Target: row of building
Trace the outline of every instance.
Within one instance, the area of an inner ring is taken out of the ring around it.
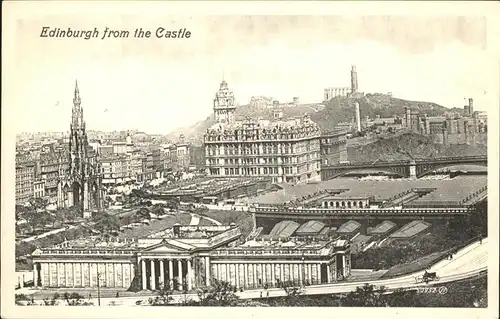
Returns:
[[[103,184],[109,184],[114,185],[130,181],[136,181],[141,182],[163,177],[166,172],[172,171],[187,170],[190,164],[190,159],[189,144],[185,142],[182,135],[178,143],[156,145],[148,151],[142,151],[134,146],[131,139],[128,135],[126,142],[116,142],[111,145],[95,145],[102,168]]]
[[[106,141],[106,143],[110,143],[123,141],[130,136],[133,142],[138,145],[145,143],[166,142],[165,137],[162,135],[148,134],[135,129],[131,130],[114,131],[108,132],[96,130],[88,130],[87,133],[89,140],[95,140]],[[35,147],[40,145],[57,144],[63,144],[69,142],[70,131],[65,132],[24,132],[16,135],[16,145],[23,145],[27,147]]]
[[[250,100],[249,105],[255,108],[261,109],[272,108],[278,108],[289,107],[298,106],[299,104],[299,97],[293,97],[292,101],[283,103],[271,97],[265,96],[252,96]]]
[[[142,151],[133,147],[133,143],[117,142],[103,146],[96,142],[89,150],[95,152],[100,165],[100,172],[104,186],[114,186],[130,182],[144,182],[163,177],[168,173],[188,169],[190,164],[189,144],[182,141],[176,144],[166,144],[160,145],[150,151]],[[68,175],[70,157],[67,147],[52,147],[41,152],[19,152],[16,156],[16,204],[22,204],[33,198],[56,198],[58,183],[63,177]]]

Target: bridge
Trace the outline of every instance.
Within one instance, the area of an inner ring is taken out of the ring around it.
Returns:
[[[252,207],[250,210],[256,218],[274,219],[281,220],[287,219],[296,220],[364,220],[368,219],[375,220],[379,219],[384,220],[389,219],[393,220],[402,219],[402,220],[413,219],[442,220],[453,219],[460,216],[466,216],[474,211],[473,207],[425,208],[406,208],[396,209],[392,208],[380,209],[346,209],[324,208],[304,208],[286,207],[282,208],[272,207]]]
[[[347,174],[369,170],[389,173],[398,175],[401,177],[412,178],[420,178],[433,171],[439,169],[456,165],[474,165],[487,166],[487,155],[481,155],[479,156],[447,157],[442,157],[426,159],[405,160],[395,161],[384,161],[364,162],[350,163],[331,165],[323,165],[321,169],[322,180],[327,180],[336,178]]]

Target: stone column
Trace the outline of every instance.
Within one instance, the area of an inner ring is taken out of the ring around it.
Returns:
[[[80,265],[80,273],[81,283],[80,287],[85,287],[84,266],[84,264],[82,263],[78,264]]]
[[[322,280],[321,282],[321,264],[317,264],[316,266],[317,268],[318,280],[318,284],[321,284]]]
[[[156,290],[156,280],[155,275],[156,277],[155,270],[155,259],[151,259],[150,261],[151,273],[151,278],[150,276],[151,284],[151,290]]]
[[[258,281],[256,268],[257,264],[252,264],[253,272],[253,285],[254,287],[258,285]]]
[[[274,286],[276,285],[275,270],[276,265],[275,264],[271,264],[271,275],[272,285]]]
[[[147,289],[147,282],[146,263],[145,259],[143,259],[141,260],[141,264],[142,282],[142,289],[145,290]]]
[[[88,196],[89,195],[88,184],[87,182],[84,183],[83,206],[83,210],[85,211],[89,209],[89,205]]]
[[[248,264],[245,263],[244,266],[244,288],[247,288],[248,286]]]
[[[48,287],[51,287],[53,283],[52,281],[51,268],[51,263],[47,263],[48,280],[48,282],[46,283]]]
[[[310,264],[307,265],[308,269],[308,278],[309,284],[313,284],[312,281],[312,265]]]
[[[41,263],[41,273],[40,275],[41,287],[43,287],[48,284],[45,281],[45,273],[48,273],[50,279],[50,272],[48,272],[48,263]]]
[[[303,266],[304,265],[300,264],[298,266],[298,272],[299,284],[302,285],[303,285],[303,278],[302,276]]]
[[[331,278],[330,269],[330,265],[327,265],[327,283],[331,283]]]
[[[38,263],[33,263],[33,277],[34,287],[38,287],[38,271],[37,267]],[[22,286],[25,283],[21,283]]]
[[[170,290],[174,290],[175,287],[173,287],[173,262],[170,258],[168,261],[169,273],[169,280]]]
[[[280,282],[283,283],[284,281],[284,265],[282,264],[280,264]]]
[[[180,259],[178,259],[178,272],[179,288],[181,290],[183,290],[183,286],[182,269],[182,260]]]
[[[229,264],[227,264],[225,265],[226,271],[226,281],[230,284],[231,284],[230,269]]]
[[[113,277],[114,281],[114,287],[119,287],[117,281],[118,281],[117,270],[117,264],[115,263],[113,263],[113,271],[114,279]]]
[[[73,279],[73,287],[76,287],[76,273],[75,268],[77,264],[76,263],[72,263],[72,267]]]
[[[346,276],[346,259],[345,255],[342,255],[342,274],[345,279]]]
[[[240,269],[239,264],[235,264],[235,273],[236,285],[235,283],[236,288],[239,288],[240,284],[240,280],[239,273]]]
[[[66,269],[67,263],[63,263],[63,267],[65,282],[65,287],[69,287],[68,280],[67,271]]]
[[[210,261],[208,256],[206,257],[205,258],[205,272],[206,282],[206,286],[210,286]]]
[[[127,288],[125,277],[126,267],[124,263],[121,263],[122,285],[123,288]],[[128,266],[130,282],[132,282],[133,278],[133,277],[130,270],[131,270],[131,265],[129,264]]]
[[[92,287],[93,282],[92,281],[92,263],[88,263],[89,275],[89,287]]]
[[[186,280],[187,282],[187,289],[189,292],[192,288],[191,281],[192,280],[191,275],[191,260],[189,259],[187,259],[187,276]]]
[[[161,284],[160,288],[163,288],[165,285],[164,267],[164,263],[163,259],[160,259],[160,286]]]
[[[266,280],[266,275],[264,269],[265,269],[264,264],[261,263],[260,266],[260,270],[262,281],[262,285],[264,285]]]

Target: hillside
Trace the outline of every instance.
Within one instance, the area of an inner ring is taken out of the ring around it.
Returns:
[[[475,146],[464,144],[451,144],[446,146],[441,144],[435,144],[432,138],[427,136],[411,133],[408,133],[397,136],[381,140],[365,145],[348,148],[348,159],[352,162],[368,162],[378,160],[410,160],[412,156],[414,159],[421,158],[444,157],[461,155],[466,156],[483,155],[487,154],[487,147],[479,143]]]
[[[437,104],[429,102],[412,101],[400,99],[381,94],[368,94],[357,99],[360,105],[360,111],[362,119],[366,117],[375,118],[378,114],[381,117],[391,117],[395,115],[403,116],[405,106],[417,109],[423,114],[430,116],[440,116],[449,113],[462,113],[461,109],[449,109]],[[294,107],[287,107],[282,109],[284,118],[296,117],[301,116],[307,112],[315,122],[319,125],[321,129],[327,131],[333,129],[338,123],[345,122],[349,122],[354,119],[354,112],[353,101],[343,97],[337,97],[323,104],[319,103],[315,104],[305,104]],[[168,137],[175,140],[180,134],[184,134],[187,139],[200,143],[203,135],[208,127],[214,123],[214,119],[212,113],[203,121],[201,121],[187,128],[176,130],[168,135]],[[272,109],[258,109],[247,105],[237,106],[236,113],[236,119],[245,119],[246,117],[268,119],[272,119],[273,112]]]

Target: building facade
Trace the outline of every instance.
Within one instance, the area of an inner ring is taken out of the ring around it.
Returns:
[[[16,156],[16,181],[15,188],[16,194],[15,196],[16,200],[16,204],[22,204],[26,203],[29,199],[33,197],[33,185],[35,181],[35,173],[36,167],[35,163],[31,158],[27,158],[22,156]]]
[[[284,121],[272,121],[247,119],[243,121],[233,121],[235,108],[230,109],[216,105],[214,108],[215,118],[220,120],[209,128],[204,136],[205,157],[206,173],[211,176],[236,176],[271,177],[274,182],[298,183],[320,179],[320,129],[307,115],[300,119]],[[229,95],[234,101],[234,94],[228,92],[227,84],[224,80],[217,96]]]
[[[35,287],[44,288],[83,287],[97,287],[98,283],[102,288],[129,288],[137,290],[157,290],[166,284],[171,290],[190,291],[199,287],[209,286],[214,278],[228,282],[234,287],[247,289],[278,286],[286,282],[309,284],[334,283],[350,275],[350,249],[347,241],[330,241],[319,243],[301,243],[289,239],[269,240],[259,243],[268,245],[268,249],[263,250],[261,246],[254,241],[234,246],[235,241],[242,235],[237,226],[175,226],[150,235],[146,238],[123,240],[116,240],[112,242],[69,242],[50,248],[38,249],[32,254]]]
[[[58,184],[60,179],[68,169],[68,153],[65,151],[67,150],[59,151],[52,150],[49,152],[41,154],[40,159],[40,178],[45,181],[45,195],[51,198],[57,198],[57,192]]]
[[[340,129],[342,130],[338,130],[330,132],[322,133],[321,138],[320,150],[321,162],[322,165],[333,165],[345,162],[347,161],[347,131]]]
[[[131,171],[129,164],[129,160],[128,156],[124,154],[114,155],[106,157],[100,158],[100,163],[102,171],[102,183],[105,185],[114,184],[118,184],[130,181],[132,176]]]
[[[351,92],[351,88],[349,87],[329,87],[324,89],[324,101],[328,101],[336,97],[347,97]]]
[[[38,180],[33,183],[33,198],[44,198],[45,196],[45,181],[43,180]]]

